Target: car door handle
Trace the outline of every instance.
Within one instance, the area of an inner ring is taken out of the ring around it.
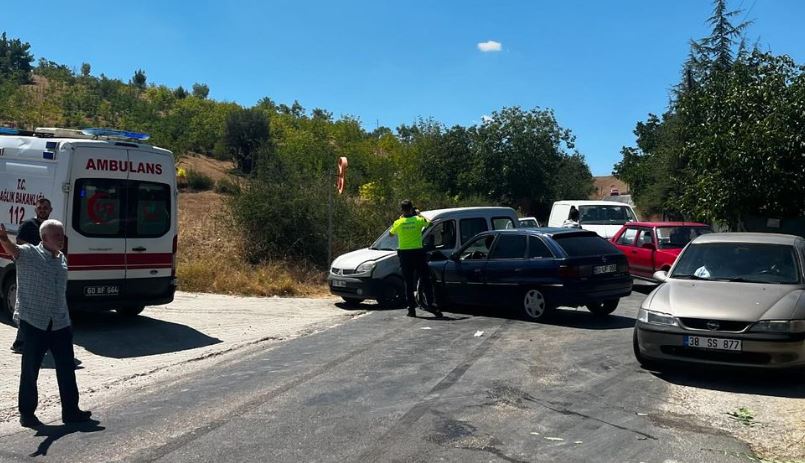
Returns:
[[[523,269],[521,268],[518,268],[514,269],[514,273],[515,272],[517,273],[522,272]]]
[[[142,252],[146,251],[146,248],[141,246],[133,248],[132,247],[132,251],[138,252]]]

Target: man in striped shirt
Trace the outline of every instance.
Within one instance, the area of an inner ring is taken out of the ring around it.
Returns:
[[[84,422],[90,420],[91,412],[79,409],[79,395],[76,382],[71,323],[66,300],[67,272],[67,262],[61,250],[64,243],[64,227],[58,220],[45,220],[40,227],[41,243],[36,246],[29,244],[17,245],[9,240],[5,227],[0,223],[0,244],[15,261],[17,280],[17,297],[16,306],[19,318],[19,329],[22,333],[23,347],[19,395],[20,424],[25,427],[37,427],[42,425],[35,413],[38,403],[37,383],[39,372],[45,353],[50,350],[55,361],[57,379],[62,405],[62,420],[66,423]]]

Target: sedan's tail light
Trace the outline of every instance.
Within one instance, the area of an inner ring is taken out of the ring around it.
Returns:
[[[561,265],[559,269],[559,276],[562,278],[584,278],[592,276],[592,265]]]

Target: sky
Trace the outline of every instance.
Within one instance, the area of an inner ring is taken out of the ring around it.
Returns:
[[[660,114],[667,108],[671,87],[680,80],[681,67],[689,51],[689,41],[708,35],[711,0],[513,1],[360,1],[252,0],[208,1],[140,0],[134,3],[111,0],[40,0],[33,9],[28,2],[3,2],[0,30],[31,44],[32,54],[78,69],[86,61],[94,74],[128,81],[137,69],[145,70],[149,83],[189,89],[196,82],[208,84],[211,98],[251,106],[264,97],[290,105],[296,99],[307,109],[324,108],[337,116],[357,116],[368,131],[380,126],[393,128],[428,116],[449,126],[479,124],[483,118],[507,106],[551,108],[561,126],[571,130],[594,175],[609,175],[622,147],[635,145],[634,125],[651,113]],[[796,62],[805,64],[805,2],[798,0],[729,0],[730,9],[745,10],[737,19],[753,19],[747,37],[765,50],[791,56]]]

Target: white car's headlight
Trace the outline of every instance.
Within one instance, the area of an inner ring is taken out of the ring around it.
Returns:
[[[679,326],[676,318],[669,314],[649,310],[641,308],[638,314],[638,320],[646,323],[658,325],[675,326]]]
[[[754,332],[779,333],[801,333],[805,332],[805,320],[766,320],[757,322],[748,330]]]
[[[368,261],[359,265],[356,269],[356,274],[360,274],[371,273],[374,269],[376,266],[376,262],[374,261]]]

